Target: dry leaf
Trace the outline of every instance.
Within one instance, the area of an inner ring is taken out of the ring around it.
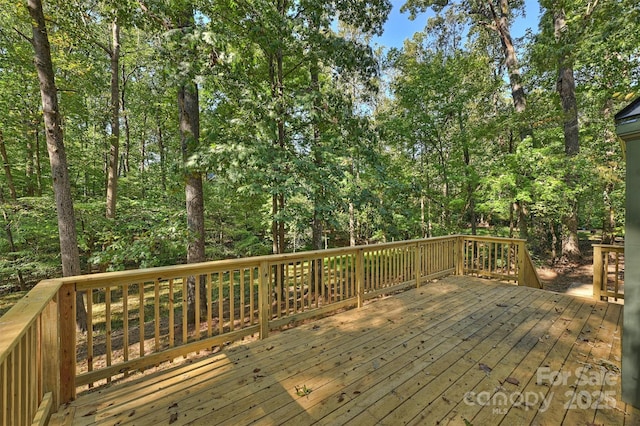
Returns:
[[[520,383],[518,379],[512,377],[508,377],[503,381],[517,386],[520,384]]]
[[[178,413],[176,412],[174,413],[172,413],[169,420],[169,424],[172,424],[178,420]]]
[[[483,371],[488,374],[492,371],[492,368],[483,363],[479,363],[479,368]]]

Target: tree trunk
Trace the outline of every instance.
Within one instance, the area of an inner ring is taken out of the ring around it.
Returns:
[[[318,250],[323,248],[324,219],[323,215],[325,200],[325,195],[324,184],[321,177],[321,171],[324,166],[321,143],[321,138],[319,118],[321,112],[320,97],[319,71],[317,58],[313,56],[311,60],[310,69],[310,88],[313,98],[313,111],[311,115],[312,129],[312,135],[311,150],[317,178],[313,186],[313,201],[312,238],[313,249]]]
[[[35,52],[35,63],[39,79],[42,102],[47,144],[51,167],[51,171],[58,221],[63,276],[73,276],[81,274],[73,203],[62,129],[50,49],[41,0],[28,0],[27,5],[32,21],[33,37],[31,41]],[[87,325],[83,296],[82,292],[76,292],[76,322],[81,331],[86,331]]]
[[[126,108],[126,91],[127,77],[125,71],[125,66],[126,65],[122,64],[122,79],[121,102],[121,108],[124,122],[125,136],[125,149],[126,155],[122,159],[122,163],[124,167],[120,171],[125,177],[129,171],[128,167],[129,167],[128,157],[129,155],[129,147],[131,143],[131,131]]]
[[[15,244],[11,227],[11,221],[9,217],[4,208],[0,207],[4,221],[4,225],[5,231],[9,245],[10,253],[11,251],[10,258],[15,262],[17,255],[16,257],[17,248]],[[16,273],[18,281],[19,286],[21,291],[26,291],[27,287],[21,271],[19,268],[16,268]],[[0,203],[3,203],[4,201],[2,196],[0,196]]]
[[[581,259],[581,253],[579,245],[577,228],[578,230],[578,216],[576,202],[570,204],[571,209],[570,214],[563,218],[563,223],[564,227],[562,235],[562,255],[569,260],[574,261]]]
[[[185,184],[187,225],[189,233],[189,240],[187,246],[187,263],[197,263],[205,260],[205,252],[204,201],[202,175],[191,163],[192,158],[197,152],[199,144],[199,106],[198,89],[195,83],[189,82],[182,85],[179,90],[178,99],[180,118],[180,125],[181,143],[185,173]],[[195,277],[189,277],[187,299],[189,324],[194,324],[196,304],[195,295]],[[204,280],[200,279],[201,295],[200,308],[206,310],[206,290]]]
[[[38,128],[39,120],[38,120],[34,127],[35,151],[35,161],[36,183],[36,196],[42,196],[42,168],[40,154],[40,133]]]
[[[569,162],[579,153],[579,129],[576,97],[575,92],[575,83],[572,62],[567,53],[562,53],[558,60],[558,78],[556,88],[560,96],[563,112],[563,126],[565,149],[565,153]],[[570,207],[570,211],[563,219],[564,227],[562,249],[563,256],[571,260],[577,260],[581,258],[577,229],[578,225],[578,204],[576,200],[568,200]],[[566,30],[565,14],[561,9],[554,12],[554,32],[557,43],[562,41],[562,35]],[[572,176],[568,174],[565,179],[568,190],[573,190],[576,185]],[[572,166],[566,169],[571,170]]]
[[[164,143],[164,139],[163,134],[162,127],[159,123],[157,127],[158,146],[160,161],[161,186],[163,193],[163,195],[166,194],[167,189],[166,162],[166,149]]]
[[[32,134],[36,135],[35,134],[34,129],[30,126],[32,126],[32,122],[30,121],[27,126],[26,137],[26,144],[25,185],[25,192],[28,197],[33,197],[35,194],[35,162],[34,141],[32,138]]]
[[[509,0],[500,0],[500,13],[497,12],[491,0],[487,1],[494,23],[494,30],[498,33],[502,46],[506,65],[508,73],[514,107],[516,112],[521,113],[525,111],[526,107],[526,97],[523,86],[516,53],[512,38],[510,32],[510,27],[509,16],[510,12],[509,5]]]
[[[119,152],[120,124],[120,104],[119,81],[120,69],[119,65],[120,49],[120,30],[116,17],[112,24],[112,45],[110,50],[111,78],[111,99],[110,103],[111,115],[111,128],[110,147],[108,165],[108,172],[106,202],[106,217],[113,219],[116,215],[117,188],[118,178]]]
[[[6,179],[10,194],[11,199],[15,201],[17,199],[17,195],[11,171],[11,169],[8,157],[4,140],[4,136],[1,128],[0,131],[0,160],[2,161]]]

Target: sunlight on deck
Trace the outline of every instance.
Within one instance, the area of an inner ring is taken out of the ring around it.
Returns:
[[[167,424],[327,424],[413,424],[498,425],[544,424],[555,425],[603,424],[610,425],[638,424],[638,411],[620,401],[620,363],[622,306],[541,290],[467,277],[453,276],[370,303],[360,309],[350,310],[279,333],[264,340],[235,344],[207,358],[191,360],[175,367],[82,394],[53,417],[51,424],[135,424],[144,425]]]

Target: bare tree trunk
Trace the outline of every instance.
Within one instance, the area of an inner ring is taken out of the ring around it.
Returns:
[[[25,192],[28,197],[33,197],[35,194],[35,162],[34,141],[32,138],[32,134],[36,135],[32,126],[31,120],[27,125],[26,138],[26,150],[25,173]]]
[[[111,115],[111,130],[110,145],[108,165],[108,172],[106,202],[106,217],[111,219],[116,217],[117,190],[119,157],[120,119],[120,104],[119,81],[120,69],[119,65],[120,49],[120,30],[116,17],[112,24],[112,45],[110,49],[111,79],[111,99],[110,103]]]
[[[500,0],[500,12],[496,10],[491,0],[487,1],[494,24],[493,29],[498,33],[503,49],[505,64],[508,71],[513,103],[516,112],[521,113],[525,111],[526,107],[526,97],[523,86],[516,53],[510,31],[509,13],[510,14],[509,0]]]
[[[0,131],[0,160],[2,160],[6,179],[10,194],[11,199],[15,201],[17,199],[17,195],[11,171],[11,169],[8,157],[4,140],[4,136],[1,128]]]
[[[558,60],[558,78],[556,88],[561,100],[563,111],[563,125],[565,152],[568,162],[572,162],[572,158],[579,153],[579,130],[577,104],[575,93],[575,83],[572,63],[571,59],[567,53],[562,53]],[[564,228],[562,242],[562,255],[570,260],[579,260],[582,255],[580,250],[577,230],[578,226],[578,200],[568,200],[570,208],[569,212],[563,219]],[[563,34],[566,30],[565,13],[560,9],[554,12],[554,33],[557,42],[561,42]],[[565,181],[569,190],[574,189],[576,185],[572,176],[567,175]],[[571,170],[572,166],[566,169]]]
[[[35,161],[36,183],[36,196],[42,196],[42,170],[40,154],[40,133],[38,128],[39,120],[34,127],[35,149]]]
[[[41,0],[28,0],[27,5],[32,21],[33,37],[31,41],[35,52],[35,63],[39,79],[46,133],[47,146],[51,165],[51,169],[58,221],[63,276],[70,276],[81,275],[80,264],[72,196],[62,129],[50,49]],[[76,292],[76,323],[81,330],[86,331],[87,325],[83,296],[82,292]]]
[[[195,83],[189,82],[180,87],[178,97],[180,116],[180,128],[182,152],[185,171],[185,184],[187,223],[189,234],[187,249],[187,263],[197,263],[205,260],[205,254],[204,201],[202,175],[195,167],[190,165],[191,157],[197,153],[199,142],[199,104],[198,89]],[[195,277],[189,277],[187,299],[189,323],[194,325],[196,308],[195,291],[196,281]],[[204,280],[200,279],[200,284],[202,297],[200,301],[201,309],[206,309],[206,292]],[[192,22],[194,16],[190,15]]]
[[[313,97],[312,130],[312,140],[311,151],[313,156],[313,160],[317,175],[324,165],[321,149],[321,138],[319,118],[321,106],[320,103],[320,90],[318,60],[314,55],[310,65],[310,79],[311,85],[310,89]],[[324,219],[323,215],[325,200],[324,184],[321,178],[316,180],[313,191],[313,200],[312,239],[313,249],[318,250],[323,248]]]
[[[131,142],[131,131],[129,122],[128,117],[128,112],[126,108],[126,86],[128,78],[125,72],[125,66],[126,65],[122,64],[122,78],[121,101],[121,105],[122,115],[124,120],[125,138],[125,151],[126,155],[122,156],[122,162],[123,166],[121,172],[125,177],[129,171],[128,167],[129,167],[128,157],[129,155],[129,149]]]

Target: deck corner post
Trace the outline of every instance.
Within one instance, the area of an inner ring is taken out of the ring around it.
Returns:
[[[261,340],[269,336],[269,321],[270,317],[269,296],[269,265],[267,261],[261,261],[259,267],[258,295],[259,311],[259,336]]]
[[[59,309],[58,292],[42,311],[41,339],[42,381],[42,394],[51,393],[52,403],[52,411],[57,411],[61,400],[61,379],[60,375],[61,369],[61,364],[60,360],[61,356]]]
[[[603,266],[602,247],[599,245],[593,245],[593,251],[594,249],[593,258],[593,295],[595,300],[601,300],[601,291],[603,287]]]
[[[363,306],[364,298],[364,248],[359,248],[356,253],[356,286],[357,304],[358,309]]]
[[[517,267],[517,281],[519,286],[526,286],[525,277],[525,264],[526,250],[525,241],[518,241],[517,244],[518,248]]]
[[[76,373],[76,283],[65,283],[60,289],[57,296],[58,302],[59,344],[59,367],[60,393],[56,404],[60,405],[74,400],[76,396],[76,387],[75,383]]]

